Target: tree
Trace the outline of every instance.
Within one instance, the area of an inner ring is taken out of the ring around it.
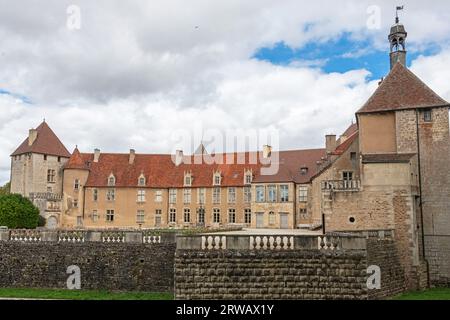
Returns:
[[[10,194],[10,182],[6,183],[3,187],[0,187],[0,195],[3,195]]]
[[[15,229],[20,228],[33,229],[38,226],[39,218],[39,209],[33,205],[31,201],[24,197],[20,195],[16,194],[5,194],[0,196],[0,226],[7,226],[8,228]]]

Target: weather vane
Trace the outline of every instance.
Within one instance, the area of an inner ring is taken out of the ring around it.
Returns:
[[[396,9],[396,23],[399,23],[399,19],[398,12],[404,10],[404,5],[400,6],[397,6]]]

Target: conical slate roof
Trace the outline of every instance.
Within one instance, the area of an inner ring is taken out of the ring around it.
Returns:
[[[450,107],[450,104],[439,96],[421,80],[401,63],[397,63],[380,85],[375,92],[362,108],[356,113],[360,114],[380,112],[423,108],[434,107]]]
[[[65,157],[70,158],[71,154],[62,143],[56,135],[47,124],[44,120],[36,129],[37,133],[37,138],[30,147],[28,141],[28,137],[24,140],[22,144],[17,148],[11,156],[21,155],[27,153],[35,153],[42,154]]]

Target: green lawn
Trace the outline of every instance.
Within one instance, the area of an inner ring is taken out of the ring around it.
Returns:
[[[99,291],[75,290],[38,289],[33,289],[23,288],[19,289],[13,288],[0,288],[0,298],[20,298],[43,299],[55,299],[78,300],[173,300],[173,294],[169,293],[159,293],[137,292],[121,292]]]
[[[394,300],[450,300],[450,288],[435,288],[437,289],[432,289],[421,292],[411,292],[403,294],[394,298]]]

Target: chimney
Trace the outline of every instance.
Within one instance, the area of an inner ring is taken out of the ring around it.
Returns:
[[[94,163],[98,163],[100,155],[100,149],[95,149],[94,152]]]
[[[271,156],[272,151],[272,147],[268,145],[264,145],[263,148],[263,158],[266,159],[270,158]]]
[[[175,165],[178,166],[182,164],[183,162],[183,151],[181,150],[177,150],[176,152]]]
[[[336,135],[326,135],[326,150],[327,154],[330,154],[335,151],[335,150],[337,146]]]
[[[134,149],[130,149],[129,159],[129,163],[131,166],[134,162],[135,158],[135,151]]]
[[[32,146],[36,139],[38,134],[36,129],[31,129],[29,130],[28,145],[31,146]]]

